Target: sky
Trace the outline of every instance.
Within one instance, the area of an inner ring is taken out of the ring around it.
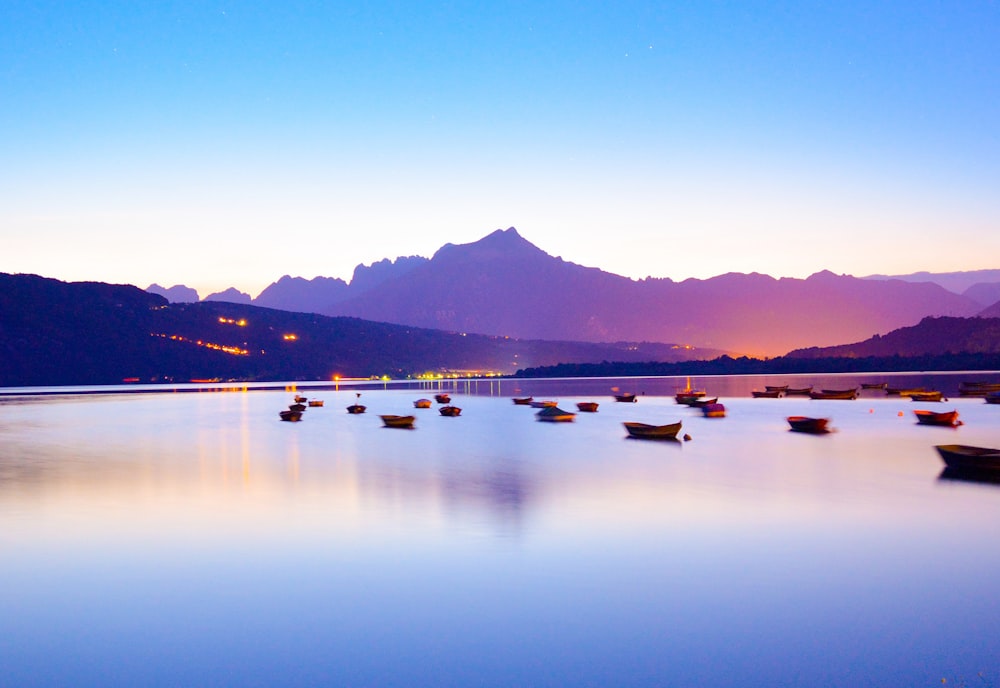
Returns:
[[[509,2],[162,2],[9,0],[0,6],[0,272],[33,273],[64,280],[192,286],[203,296],[231,287],[255,295],[282,276],[350,278],[356,265],[406,255],[430,256],[445,243],[464,244],[509,226],[552,256],[630,277],[706,278],[733,271],[802,278],[820,270],[859,275],[1000,268],[1000,3],[995,0],[813,1]]]

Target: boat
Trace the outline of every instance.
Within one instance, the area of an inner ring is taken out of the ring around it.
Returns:
[[[452,401],[449,395],[445,393],[440,394],[436,394],[435,399],[437,403],[444,404],[448,404]]]
[[[712,403],[700,407],[705,418],[714,418],[725,417],[726,412],[724,404],[718,403]]]
[[[279,416],[281,421],[297,422],[301,420],[302,415],[301,411],[286,410],[279,412]]]
[[[676,440],[676,436],[682,427],[681,421],[672,424],[662,425],[654,425],[637,422],[624,422],[623,424],[627,431],[629,437],[640,439],[655,439]]]
[[[688,405],[695,408],[701,408],[718,403],[718,397],[710,399],[702,398],[692,400]]]
[[[289,410],[300,413],[304,411],[307,407],[301,403],[296,403],[289,406]]]
[[[307,404],[309,408],[310,407],[323,407],[324,405],[324,401],[322,400],[309,400]]]
[[[986,403],[991,404],[1000,404],[1000,392],[991,392],[986,394],[984,398]]]
[[[295,402],[300,404],[304,403],[308,400],[307,397],[297,395],[293,398]]]
[[[529,396],[530,397],[516,398],[511,399],[515,405],[530,405],[534,398]]]
[[[548,400],[534,401],[534,400],[528,403],[532,408],[541,408],[556,407],[558,402],[552,400]]]
[[[788,396],[808,396],[813,389],[812,385],[804,388],[788,388],[783,395]]]
[[[963,424],[958,418],[958,411],[956,410],[945,412],[935,412],[927,410],[914,410],[916,416],[919,424],[926,425],[956,427]]]
[[[959,386],[959,395],[975,397],[980,396],[985,396],[991,393],[1000,392],[1000,383],[992,383],[977,381],[962,381]]]
[[[363,414],[366,410],[366,406],[358,404],[352,404],[345,408],[349,414]]]
[[[585,412],[592,413],[597,411],[598,407],[598,402],[578,402],[577,407],[580,412]]]
[[[916,388],[899,388],[887,387],[885,391],[887,395],[909,396],[912,394],[927,391],[924,387]]]
[[[908,395],[912,401],[923,402],[940,402],[943,398],[943,393],[939,391],[926,391],[924,392],[914,392]]]
[[[882,382],[884,383],[861,383],[861,389],[866,390],[886,390],[888,387],[888,383]]]
[[[415,420],[415,417],[411,415],[406,416],[396,415],[381,415],[380,417],[386,427],[393,428],[412,428]]]
[[[637,401],[635,393],[626,393],[624,394],[618,394],[614,395],[615,400],[616,402],[633,403]]]
[[[454,406],[450,405],[440,406],[439,411],[442,416],[455,417],[461,415],[461,408]]]
[[[801,416],[791,416],[786,419],[789,424],[791,431],[814,434],[825,434],[831,431],[828,428],[829,419],[825,418],[816,418]]]
[[[857,389],[837,390],[827,390],[825,389],[820,391],[811,391],[809,395],[811,399],[829,399],[852,400],[857,399]]]
[[[779,398],[782,396],[782,392],[779,390],[752,390],[751,394],[753,398]]]
[[[551,422],[569,422],[574,420],[576,414],[560,409],[556,406],[548,406],[539,411],[536,415],[537,420]]]
[[[939,445],[935,447],[945,464],[950,468],[971,471],[1000,471],[1000,449],[978,447],[966,445],[952,444],[948,445]]]
[[[413,404],[415,408],[431,408],[431,399],[419,399],[415,401],[414,400]]]
[[[782,393],[786,393],[788,389],[788,385],[775,386],[769,385],[765,385],[765,391],[777,391]]]

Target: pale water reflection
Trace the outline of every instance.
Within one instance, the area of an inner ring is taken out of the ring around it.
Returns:
[[[1000,408],[975,399],[952,399],[966,424],[957,430],[916,426],[911,401],[879,397],[842,401],[724,399],[729,417],[710,420],[666,397],[645,396],[636,404],[617,404],[608,396],[557,396],[565,409],[584,399],[602,402],[598,411],[568,424],[537,423],[531,410],[498,395],[451,393],[463,413],[455,419],[411,407],[417,390],[365,390],[366,415],[347,415],[354,390],[309,392],[326,406],[308,409],[301,423],[281,423],[276,413],[292,400],[286,391],[12,398],[0,401],[0,661],[9,685],[339,685],[378,686],[502,685],[731,686],[788,685],[913,686],[1000,678],[1000,551],[1000,485],[939,479],[942,466],[932,447],[947,441],[1000,447]],[[625,440],[623,420],[664,423],[681,419],[692,442],[671,443]],[[819,437],[789,433],[786,415],[829,415],[836,433]],[[417,413],[413,431],[381,428],[378,413]]]

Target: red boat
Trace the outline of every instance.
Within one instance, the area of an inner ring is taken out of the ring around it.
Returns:
[[[914,410],[916,416],[919,424],[926,425],[956,427],[963,424],[958,418],[958,411],[956,410],[945,412],[936,412],[925,410]]]
[[[800,416],[791,416],[786,419],[789,424],[792,431],[814,434],[825,434],[829,432],[828,425],[830,419],[824,418],[815,418]]]

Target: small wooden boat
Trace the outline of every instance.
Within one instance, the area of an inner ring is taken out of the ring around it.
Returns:
[[[708,399],[704,398],[692,400],[688,405],[695,408],[702,408],[706,406],[717,404],[718,400],[718,397],[714,397],[716,398]]]
[[[837,390],[827,390],[825,389],[820,391],[812,391],[809,395],[811,399],[828,399],[851,400],[857,399],[857,389]]]
[[[529,405],[533,402],[533,397],[529,397],[517,398],[513,398],[512,400],[515,405]]]
[[[415,401],[414,400],[413,404],[415,408],[431,408],[431,399],[419,399]]]
[[[301,411],[286,410],[284,411],[280,411],[279,414],[280,420],[284,421],[293,422],[297,422],[301,420],[302,415]]]
[[[986,394],[984,398],[986,403],[991,404],[1000,404],[1000,392],[991,392]]]
[[[752,390],[751,394],[753,398],[779,398],[782,396],[782,392],[779,390],[770,391],[772,390]]]
[[[790,388],[785,391],[785,396],[808,396],[813,389],[812,385],[804,388]]]
[[[415,421],[415,417],[411,415],[406,416],[396,415],[381,415],[380,417],[386,427],[393,428],[412,428]]]
[[[548,406],[539,411],[536,415],[537,420],[549,422],[569,422],[574,420],[576,414],[560,409],[556,406]]]
[[[590,413],[597,412],[598,408],[598,402],[578,402],[577,407],[580,412],[586,412]]]
[[[925,410],[915,410],[914,412],[919,424],[928,425],[954,427],[962,425],[962,421],[958,420],[958,411],[956,410],[945,412],[936,412]]]
[[[304,403],[308,400],[307,397],[297,395],[293,398],[295,402],[300,404]]]
[[[915,392],[910,394],[909,396],[912,401],[923,402],[941,402],[943,399],[943,393],[939,391],[928,391],[924,392]]]
[[[452,401],[449,395],[445,393],[440,394],[436,394],[435,399],[437,403],[444,404],[448,404]]]
[[[765,391],[777,391],[782,393],[786,393],[788,389],[788,385],[775,386],[769,385],[765,385]]]
[[[635,393],[626,393],[624,394],[618,394],[614,395],[615,400],[616,402],[633,403],[637,401]]]
[[[353,404],[345,408],[349,414],[363,414],[366,410],[366,406],[358,404]]]
[[[529,405],[534,408],[543,408],[556,407],[558,402],[551,400],[542,400],[540,401],[533,401],[529,402]]]
[[[295,412],[302,413],[307,408],[305,404],[300,403],[296,403],[289,406],[289,410]]]
[[[886,387],[886,394],[889,395],[909,396],[912,394],[927,391],[924,387],[916,388],[900,388]]]
[[[864,390],[886,390],[889,384],[882,382],[884,383],[861,383],[861,388]]]
[[[654,425],[637,422],[624,422],[623,424],[627,431],[629,437],[640,439],[655,439],[676,440],[676,436],[682,427],[682,422],[664,425]]]
[[[1000,471],[1000,449],[986,448],[964,445],[950,444],[952,445],[939,445],[935,447],[945,464],[950,468],[971,471]]]
[[[700,407],[705,418],[714,418],[725,417],[726,413],[724,405],[719,403],[713,403]]]
[[[461,408],[454,406],[450,405],[446,405],[439,408],[439,413],[443,416],[455,417],[461,415]]]
[[[324,401],[322,400],[309,400],[307,405],[309,406],[307,407],[323,407],[324,405]]]
[[[985,396],[993,392],[1000,392],[1000,383],[992,383],[977,381],[962,381],[959,386],[959,395],[975,397],[980,396]]]
[[[816,434],[825,434],[829,432],[828,425],[830,419],[824,418],[816,418],[801,416],[792,416],[787,418],[791,430],[797,432]]]

